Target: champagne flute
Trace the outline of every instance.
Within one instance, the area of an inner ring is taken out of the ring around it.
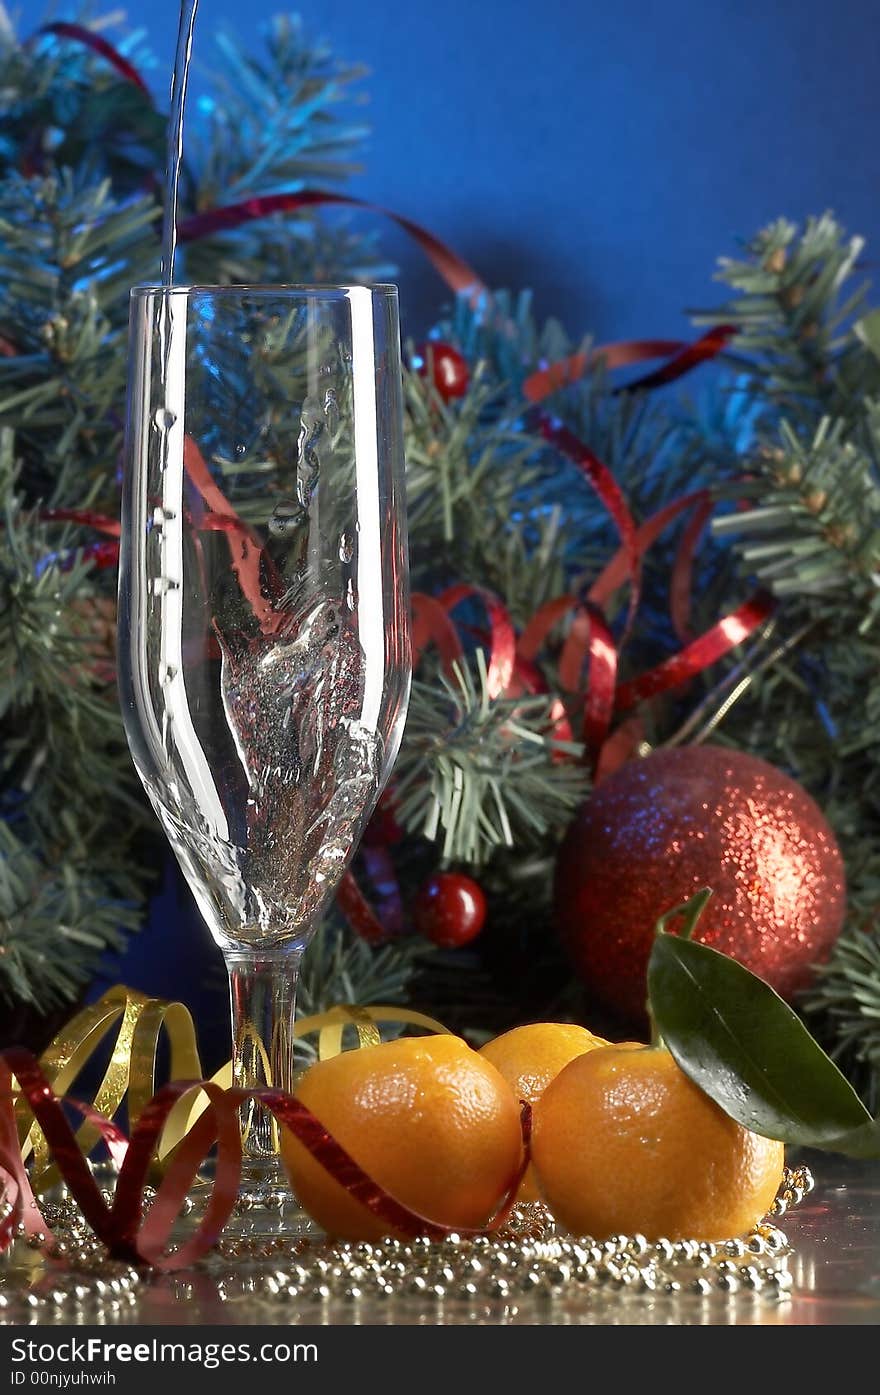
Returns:
[[[393,765],[405,720],[411,674],[400,358],[396,287],[351,287],[175,286],[132,290],[119,595],[119,662],[122,711],[134,764],[229,972],[235,1085],[292,1088],[296,981],[301,957],[353,854]],[[251,1100],[242,1110],[243,1193],[249,1206],[277,1204],[281,1181],[275,1125],[269,1113]]]

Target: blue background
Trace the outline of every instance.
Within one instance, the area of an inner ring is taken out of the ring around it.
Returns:
[[[559,316],[574,337],[678,336],[687,332],[686,308],[717,304],[722,289],[711,283],[716,258],[780,213],[795,219],[832,207],[850,229],[880,243],[880,98],[876,8],[873,0],[674,0],[629,0],[443,0],[405,4],[398,0],[323,0],[300,8],[311,34],[327,39],[340,58],[368,65],[366,117],[374,130],[352,191],[409,215],[450,241],[493,286],[534,287],[538,312]],[[146,932],[132,940],[124,965],[109,972],[154,993],[200,1001],[200,1034],[210,1065],[229,1049],[222,966],[184,888],[168,868]],[[375,223],[399,269],[406,330],[419,334],[448,298],[433,270],[388,226]],[[195,54],[204,65],[211,60],[210,30],[224,21],[256,43],[260,23],[281,6],[270,0],[201,0]],[[131,17],[146,26],[158,60],[149,77],[165,98],[177,26],[177,0],[147,0]]]
[[[849,228],[876,242],[880,217],[880,10],[870,0],[623,0],[320,0],[305,0],[297,7],[310,33],[326,38],[339,57],[368,65],[366,117],[374,130],[353,191],[411,215],[451,242],[493,286],[534,287],[539,313],[559,315],[574,336],[678,335],[686,330],[685,308],[716,304],[721,290],[711,280],[716,257],[780,213],[796,220],[831,207]],[[442,283],[390,229],[385,242],[398,265],[409,329],[417,330],[435,314],[444,298]],[[256,41],[261,21],[287,4],[267,0],[201,0],[195,52],[204,65],[211,60],[210,29],[226,22],[247,42]],[[129,15],[146,27],[159,61],[152,80],[165,89],[176,35],[177,0],[151,0]]]

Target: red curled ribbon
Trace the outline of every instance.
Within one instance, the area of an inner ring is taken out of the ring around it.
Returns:
[[[110,541],[104,541],[88,545],[80,550],[80,555],[82,559],[93,564],[94,568],[99,571],[112,568],[118,565],[120,550],[120,542]],[[72,567],[76,557],[76,551],[70,553],[60,561],[61,570],[68,570]]]
[[[593,758],[595,771],[604,744],[608,736],[613,708],[618,659],[618,652],[602,611],[588,602],[584,607],[589,623],[589,660],[583,726],[583,737],[586,748]],[[562,664],[566,662],[568,646],[576,643],[576,624],[563,651]]]
[[[435,598],[423,592],[414,592],[411,597],[413,667],[417,665],[429,643],[436,644],[444,670],[449,674],[455,663],[463,658],[463,647],[456,627],[450,617],[447,609]]]
[[[642,675],[620,685],[617,690],[615,705],[618,711],[628,710],[643,701],[680,686],[695,676],[745,640],[769,618],[775,607],[774,599],[766,593],[760,593],[720,620],[679,652]]]
[[[528,623],[519,640],[518,655],[528,663],[534,660],[554,626],[567,615],[574,613],[570,629],[562,648],[558,668],[560,685],[569,693],[585,692],[583,723],[583,739],[595,767],[608,734],[613,713],[618,653],[604,615],[599,607],[574,595],[566,595],[544,604]],[[585,663],[587,667],[586,684],[584,680]]]
[[[336,893],[336,903],[354,932],[369,944],[376,946],[385,942],[390,936],[390,930],[379,917],[363,893],[353,873],[349,870],[343,875]]]
[[[63,1174],[89,1225],[103,1241],[109,1235],[106,1206],[69,1122],[34,1056],[23,1048],[8,1048],[0,1053],[0,1169],[14,1181],[12,1231],[20,1221],[28,1234],[49,1233],[33,1195],[22,1158],[14,1114],[11,1075],[15,1074],[21,1090],[61,1167],[63,1161]],[[127,1142],[119,1129],[90,1108],[73,1101],[67,1101],[97,1127],[117,1163],[124,1165]]]
[[[616,341],[568,356],[534,372],[523,382],[522,391],[527,401],[535,404],[577,381],[600,364],[609,372],[654,359],[668,359],[660,368],[616,389],[617,392],[648,389],[664,385],[684,375],[700,363],[715,357],[738,331],[733,325],[720,325],[712,328],[695,341],[665,340],[644,340]]]
[[[640,390],[651,390],[676,380],[700,364],[716,357],[733,337],[739,332],[736,325],[722,324],[711,329],[695,341],[680,345],[678,350],[667,362],[657,369],[615,389],[616,392]]]
[[[448,286],[457,294],[467,294],[476,299],[488,293],[486,286],[471,266],[433,233],[407,217],[359,198],[321,190],[302,190],[295,192],[259,196],[194,215],[180,222],[178,226],[178,239],[181,244],[220,232],[234,229],[246,223],[281,212],[291,212],[302,208],[331,205],[358,208],[382,214],[402,229],[414,240]]]
[[[283,615],[264,594],[264,567],[268,575],[271,571],[258,535],[242,521],[215,481],[200,449],[190,435],[184,437],[183,464],[189,480],[208,509],[193,519],[198,530],[221,532],[226,535],[233,570],[263,634],[274,634],[283,620]]]
[[[149,97],[148,86],[136,68],[108,41],[95,31],[73,22],[57,21],[42,25],[37,34],[52,34],[58,37],[71,39],[90,49],[106,60],[126,80],[137,87]]]
[[[487,611],[490,626],[487,673],[487,690],[490,698],[501,697],[509,691],[513,680],[517,657],[517,642],[515,629],[507,609],[498,596],[489,589],[464,583],[460,583],[447,589],[436,598],[422,592],[414,592],[411,598],[413,617],[412,637],[413,663],[417,664],[428,645],[433,642],[439,652],[444,670],[450,673],[455,663],[463,660],[464,648],[458,631],[449,613],[467,598],[479,599]]]
[[[491,699],[501,697],[509,688],[513,674],[516,651],[516,633],[507,609],[496,595],[486,588],[463,583],[448,588],[437,600],[447,613],[456,608],[461,601],[470,598],[477,598],[484,604],[489,617],[491,634],[487,678],[487,692]]]
[[[662,508],[636,530],[635,543],[640,555],[644,554],[674,519],[708,497],[706,491],[700,490],[680,497]],[[589,590],[589,599],[603,607],[615,590],[627,580],[629,560],[625,549],[621,548],[604,568]]]
[[[602,365],[610,371],[656,358],[664,358],[674,356],[685,347],[681,340],[633,340],[614,342],[568,356],[533,372],[522,384],[522,392],[527,401],[536,404],[580,379],[593,368]]]
[[[109,516],[92,510],[86,510],[61,508],[43,510],[40,515],[41,522],[69,522],[94,529],[110,538],[118,539],[121,534],[121,526],[120,521]]]
[[[579,467],[595,491],[616,525],[620,537],[631,588],[625,634],[629,632],[640,600],[641,584],[641,551],[638,544],[637,529],[624,496],[612,473],[590,448],[567,428],[542,415],[538,417],[539,430],[546,440]]]
[[[44,522],[70,522],[105,534],[109,541],[97,542],[78,549],[72,549],[57,560],[62,571],[70,570],[78,554],[83,560],[90,561],[98,571],[117,566],[119,558],[121,526],[119,520],[91,510],[65,509],[49,509],[41,512],[40,519]]]
[[[468,1230],[439,1224],[403,1205],[365,1172],[302,1102],[281,1090],[223,1090],[212,1081],[175,1081],[161,1088],[146,1105],[128,1141],[117,1126],[86,1105],[56,1098],[33,1054],[19,1047],[0,1051],[0,1171],[13,1212],[0,1224],[0,1251],[8,1246],[20,1221],[29,1234],[50,1234],[34,1197],[22,1159],[13,1105],[12,1074],[49,1144],[57,1167],[89,1225],[114,1258],[167,1270],[188,1267],[215,1245],[233,1209],[238,1192],[241,1162],[239,1107],[247,1098],[258,1098],[349,1194],[397,1233],[439,1239],[453,1232],[475,1236],[498,1228],[509,1214],[530,1159],[531,1112],[528,1103],[521,1106],[522,1154],[498,1207],[484,1228]],[[159,1185],[150,1211],[144,1216],[143,1193],[164,1126],[176,1102],[196,1088],[206,1093],[209,1103],[179,1145]],[[117,1162],[119,1173],[112,1206],[106,1204],[62,1106],[74,1107],[94,1124]],[[201,1165],[215,1141],[217,1145],[215,1180],[211,1197],[196,1232],[170,1256],[164,1253],[173,1225]]]

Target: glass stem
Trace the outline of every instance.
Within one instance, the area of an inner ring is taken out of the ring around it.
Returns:
[[[244,1089],[271,1087],[292,1091],[294,1082],[294,1042],[293,1033],[297,982],[302,951],[294,951],[277,957],[234,957],[227,961],[230,985],[233,1044],[232,1060],[234,1085]],[[243,1181],[252,1180],[277,1168],[278,1134],[274,1117],[255,1100],[245,1102],[241,1110]]]

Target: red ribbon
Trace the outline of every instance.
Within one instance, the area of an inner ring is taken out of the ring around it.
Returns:
[[[509,1214],[530,1159],[531,1110],[524,1102],[521,1108],[523,1152],[496,1211],[484,1228],[470,1230],[442,1225],[406,1207],[369,1176],[306,1106],[283,1090],[267,1089],[254,1091],[224,1090],[211,1081],[175,1081],[161,1088],[145,1107],[128,1141],[117,1126],[86,1105],[56,1098],[36,1058],[22,1047],[0,1051],[0,1170],[13,1211],[0,1225],[0,1251],[9,1245],[20,1220],[29,1234],[51,1234],[39,1210],[22,1160],[13,1104],[12,1074],[52,1150],[53,1160],[89,1225],[114,1258],[166,1270],[188,1267],[215,1245],[235,1205],[242,1165],[238,1107],[248,1098],[259,1099],[349,1194],[397,1233],[440,1239],[453,1232],[474,1236],[499,1227]],[[198,1088],[208,1096],[208,1106],[178,1146],[165,1172],[149,1212],[144,1218],[143,1194],[161,1135],[171,1110],[183,1096]],[[95,1124],[120,1169],[111,1207],[103,1198],[62,1106],[71,1106]],[[217,1145],[214,1188],[205,1212],[194,1234],[170,1256],[164,1253],[173,1225],[201,1165],[215,1141]]]
[[[489,621],[489,635],[487,685],[489,696],[494,699],[507,693],[512,684],[517,654],[516,632],[506,607],[497,595],[487,588],[460,583],[447,589],[436,598],[422,592],[414,592],[411,598],[413,616],[412,641],[414,667],[418,663],[430,643],[436,644],[445,672],[450,673],[455,663],[463,660],[464,650],[458,630],[449,614],[465,599],[472,598],[480,600],[486,610]]]
[[[457,293],[467,293],[475,298],[487,293],[487,288],[472,267],[439,238],[413,220],[365,200],[346,195],[318,190],[303,190],[298,192],[256,196],[243,201],[194,215],[180,222],[178,226],[178,241],[183,243],[232,229],[279,212],[290,212],[309,207],[332,205],[359,208],[383,214],[406,232],[416,243],[450,288]]]
[[[367,943],[375,946],[384,943],[389,937],[390,932],[380,919],[363,893],[353,873],[349,870],[343,875],[336,893],[336,903],[354,932]]]
[[[762,593],[747,601],[737,609],[723,618],[675,655],[640,676],[620,685],[617,690],[615,705],[618,711],[628,710],[643,701],[680,686],[744,641],[767,620],[774,610],[775,604],[772,596]]]
[[[736,326],[720,325],[711,329],[695,341],[665,340],[634,340],[613,342],[568,356],[532,373],[522,384],[523,395],[530,403],[538,403],[581,378],[593,368],[601,364],[609,372],[657,358],[669,359],[658,369],[616,389],[622,392],[664,385],[683,375],[699,364],[716,356],[737,332]]]
[[[149,97],[149,90],[146,83],[137,70],[112,44],[96,32],[76,23],[60,21],[43,24],[37,34],[52,34],[78,42],[101,56],[117,70],[123,78],[137,87]]]
[[[476,1229],[441,1225],[403,1205],[371,1178],[300,1101],[282,1092],[262,1092],[258,1094],[283,1125],[291,1129],[295,1136],[349,1194],[393,1230],[410,1236],[424,1235],[437,1241],[454,1232],[469,1237],[497,1230],[509,1215],[530,1160],[531,1110],[527,1103],[521,1102],[521,1122],[523,1149],[520,1161],[494,1214],[483,1228]]]
[[[590,448],[564,426],[555,424],[542,415],[538,419],[539,429],[546,440],[579,466],[615,523],[622,545],[631,587],[625,634],[630,630],[639,603],[641,586],[641,552],[638,544],[637,529],[624,496],[612,473]]]
[[[41,520],[45,522],[71,522],[85,527],[89,527],[109,537],[118,539],[121,534],[121,525],[119,520],[92,510],[86,510],[61,508],[43,510],[40,515]]]
[[[187,476],[208,509],[193,519],[199,531],[217,531],[226,535],[234,574],[264,634],[275,634],[284,617],[264,593],[264,577],[268,581],[273,571],[266,558],[258,535],[242,521],[214,480],[201,451],[191,436],[185,435],[183,461]]]
[[[583,726],[583,738],[587,751],[593,754],[595,768],[609,731],[613,709],[618,660],[618,652],[602,612],[589,603],[583,607],[589,622],[589,660]],[[562,662],[564,666],[569,646],[581,648],[576,623],[563,651]]]
[[[593,782],[596,786],[617,770],[636,754],[645,737],[644,723],[638,715],[621,723],[605,741],[600,750],[594,766]]]
[[[731,339],[739,332],[737,326],[722,324],[711,329],[693,343],[681,345],[679,350],[661,367],[617,388],[616,392],[640,390],[650,390],[668,384],[684,375],[700,364],[717,356]]]
[[[79,549],[73,549],[57,559],[62,571],[70,570],[78,555],[84,560],[92,563],[97,571],[117,566],[119,558],[119,542],[121,527],[119,520],[92,510],[64,509],[48,509],[39,514],[43,522],[70,522],[104,533],[111,541],[98,542]]]
[[[414,592],[411,597],[412,619],[412,647],[413,667],[417,665],[429,644],[434,643],[439,653],[444,670],[450,674],[454,664],[463,658],[463,649],[457,629],[446,608],[435,598],[423,592]]]
[[[705,491],[697,491],[680,497],[662,508],[636,530],[635,544],[640,555],[644,554],[674,519],[706,497]],[[590,588],[589,597],[596,605],[604,606],[615,590],[627,580],[630,559],[622,547],[608,563]]]
[[[684,347],[681,340],[632,340],[614,342],[568,356],[533,372],[522,384],[522,392],[527,401],[536,404],[582,378],[589,371],[600,364],[609,371],[655,358],[671,357]]]
[[[82,549],[82,558],[86,562],[91,562],[96,572],[106,572],[110,566],[119,566],[119,543],[92,543]],[[73,563],[75,558],[71,557],[69,562],[61,566],[61,571],[66,571]]]
[[[598,607],[573,595],[566,595],[544,604],[528,623],[519,640],[518,655],[527,662],[534,661],[554,626],[564,617],[574,612],[572,623],[561,653],[558,668],[560,685],[569,693],[585,693],[583,724],[583,741],[596,766],[612,720],[618,659],[617,649],[602,612]],[[586,684],[584,680],[585,663],[587,667]]]
[[[497,596],[487,588],[461,583],[448,588],[437,600],[447,613],[456,608],[460,602],[468,598],[478,598],[486,608],[489,618],[491,635],[487,676],[487,691],[491,700],[500,697],[507,691],[513,675],[516,647],[516,633],[507,609]]]

